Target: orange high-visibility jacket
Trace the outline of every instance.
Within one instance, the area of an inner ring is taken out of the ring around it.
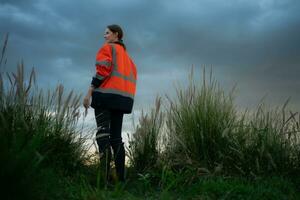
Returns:
[[[115,43],[108,43],[103,46],[98,52],[96,56],[96,74],[93,78],[92,84],[93,84],[95,88],[93,92],[92,101],[92,107],[101,107],[107,109],[124,111],[122,112],[126,113],[130,113],[132,110],[136,88],[137,72],[136,67],[132,60],[129,56],[124,47],[119,44]]]

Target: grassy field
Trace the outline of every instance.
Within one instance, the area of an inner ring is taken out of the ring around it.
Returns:
[[[114,181],[114,173],[110,184],[105,184],[97,155],[91,155],[82,130],[78,129],[78,120],[81,114],[79,110],[83,98],[71,92],[66,94],[63,86],[59,85],[51,91],[44,91],[37,86],[34,69],[27,78],[24,74],[24,64],[20,63],[15,73],[4,73],[6,40],[2,50],[0,66],[0,170],[1,180],[0,199],[83,199],[87,200],[104,199],[300,199],[300,155],[299,128],[300,118],[299,113],[288,110],[288,102],[281,107],[274,109],[266,109],[264,105],[259,105],[256,111],[237,111],[234,102],[234,90],[226,94],[210,74],[208,81],[204,70],[201,84],[196,82],[189,76],[190,83],[187,88],[177,88],[177,98],[157,98],[153,108],[149,113],[143,113],[138,124],[130,138],[127,154],[129,161],[126,172],[127,181],[121,184]]]

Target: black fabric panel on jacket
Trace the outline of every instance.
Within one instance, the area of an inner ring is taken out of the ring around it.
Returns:
[[[130,113],[132,112],[133,104],[133,99],[119,95],[115,94],[107,93],[103,93],[96,91],[94,91],[92,95],[92,98],[91,107],[95,109],[96,108],[102,108],[112,110],[116,110],[121,111],[125,113]]]
[[[104,80],[99,80],[98,78],[94,77],[93,78],[91,84],[96,88],[98,88],[101,84],[103,81]]]

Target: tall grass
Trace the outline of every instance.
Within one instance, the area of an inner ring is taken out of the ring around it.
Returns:
[[[153,160],[162,158],[165,167],[178,170],[187,169],[191,167],[198,169],[199,174],[238,175],[253,177],[269,175],[292,175],[300,172],[299,159],[300,152],[299,131],[300,117],[298,112],[288,111],[288,100],[281,108],[269,109],[265,108],[263,104],[258,107],[256,111],[239,111],[234,103],[234,87],[230,92],[226,93],[212,77],[212,72],[210,74],[208,82],[204,70],[201,84],[194,82],[193,72],[189,78],[190,82],[186,89],[180,88],[177,89],[177,97],[173,98],[167,97],[167,105],[163,115],[158,122],[154,114],[147,118],[145,114],[140,118],[140,125],[135,134],[140,137],[135,136],[131,142],[137,146],[143,144],[142,149],[152,149],[146,154],[141,154],[142,150],[133,151],[131,157],[134,163],[142,163],[145,165],[148,160]],[[153,134],[153,127],[160,127],[164,125],[155,135],[159,134],[164,135],[163,147],[159,150],[152,144],[159,144],[161,137],[154,137],[151,143],[147,142]]]
[[[35,71],[32,70],[28,79],[25,76],[24,67],[23,63],[19,63],[16,72],[8,73],[1,72],[0,77],[0,150],[1,196],[10,199],[38,199],[38,188],[47,188],[48,182],[47,178],[49,174],[63,174],[67,176],[73,175],[76,171],[82,167],[86,159],[86,150],[84,146],[84,141],[80,139],[80,134],[76,127],[79,115],[80,97],[71,92],[65,96],[63,86],[59,85],[55,91],[45,91],[37,87]],[[1,59],[4,57],[5,47],[1,57]],[[6,48],[7,42],[4,43]],[[47,169],[49,173],[46,173]]]
[[[176,151],[177,157],[176,163],[177,162],[184,164],[184,161],[195,162],[200,166],[211,169],[222,164],[220,161],[223,155],[226,154],[224,147],[228,146],[229,141],[226,137],[226,134],[234,129],[236,118],[236,112],[233,103],[232,93],[226,95],[224,91],[220,88],[215,80],[213,80],[211,75],[209,82],[206,81],[205,75],[203,75],[203,82],[200,88],[196,86],[191,73],[190,84],[186,90],[178,89],[177,92],[177,99],[173,100],[169,99],[168,119],[167,120],[168,129],[167,133],[170,139],[168,144],[169,148],[168,150],[171,155]]]
[[[157,97],[155,104],[155,108],[150,111],[150,114],[145,114],[143,111],[139,121],[139,125],[137,126],[134,134],[129,138],[129,142],[128,155],[131,167],[133,167],[136,171],[141,173],[146,171],[151,168],[155,168],[158,163],[160,147],[159,139],[160,141],[160,134],[163,124],[163,116],[161,110],[161,98]]]
[[[263,104],[258,107],[256,112],[249,113],[248,118],[250,119],[242,121],[238,129],[235,133],[235,141],[230,146],[231,151],[230,152],[231,160],[235,162],[236,169],[239,169],[242,174],[249,174],[256,175],[271,174],[292,175],[300,172],[299,163],[299,158],[300,149],[299,136],[300,132],[299,125],[299,112],[286,111],[288,100],[281,108],[269,109],[265,108]]]

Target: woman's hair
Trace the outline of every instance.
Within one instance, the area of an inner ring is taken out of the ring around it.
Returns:
[[[119,44],[124,47],[125,51],[126,49],[125,43],[124,45],[122,38],[123,38],[123,32],[122,28],[118,25],[114,24],[110,25],[108,25],[107,28],[114,33],[118,33],[118,41],[115,43]]]

